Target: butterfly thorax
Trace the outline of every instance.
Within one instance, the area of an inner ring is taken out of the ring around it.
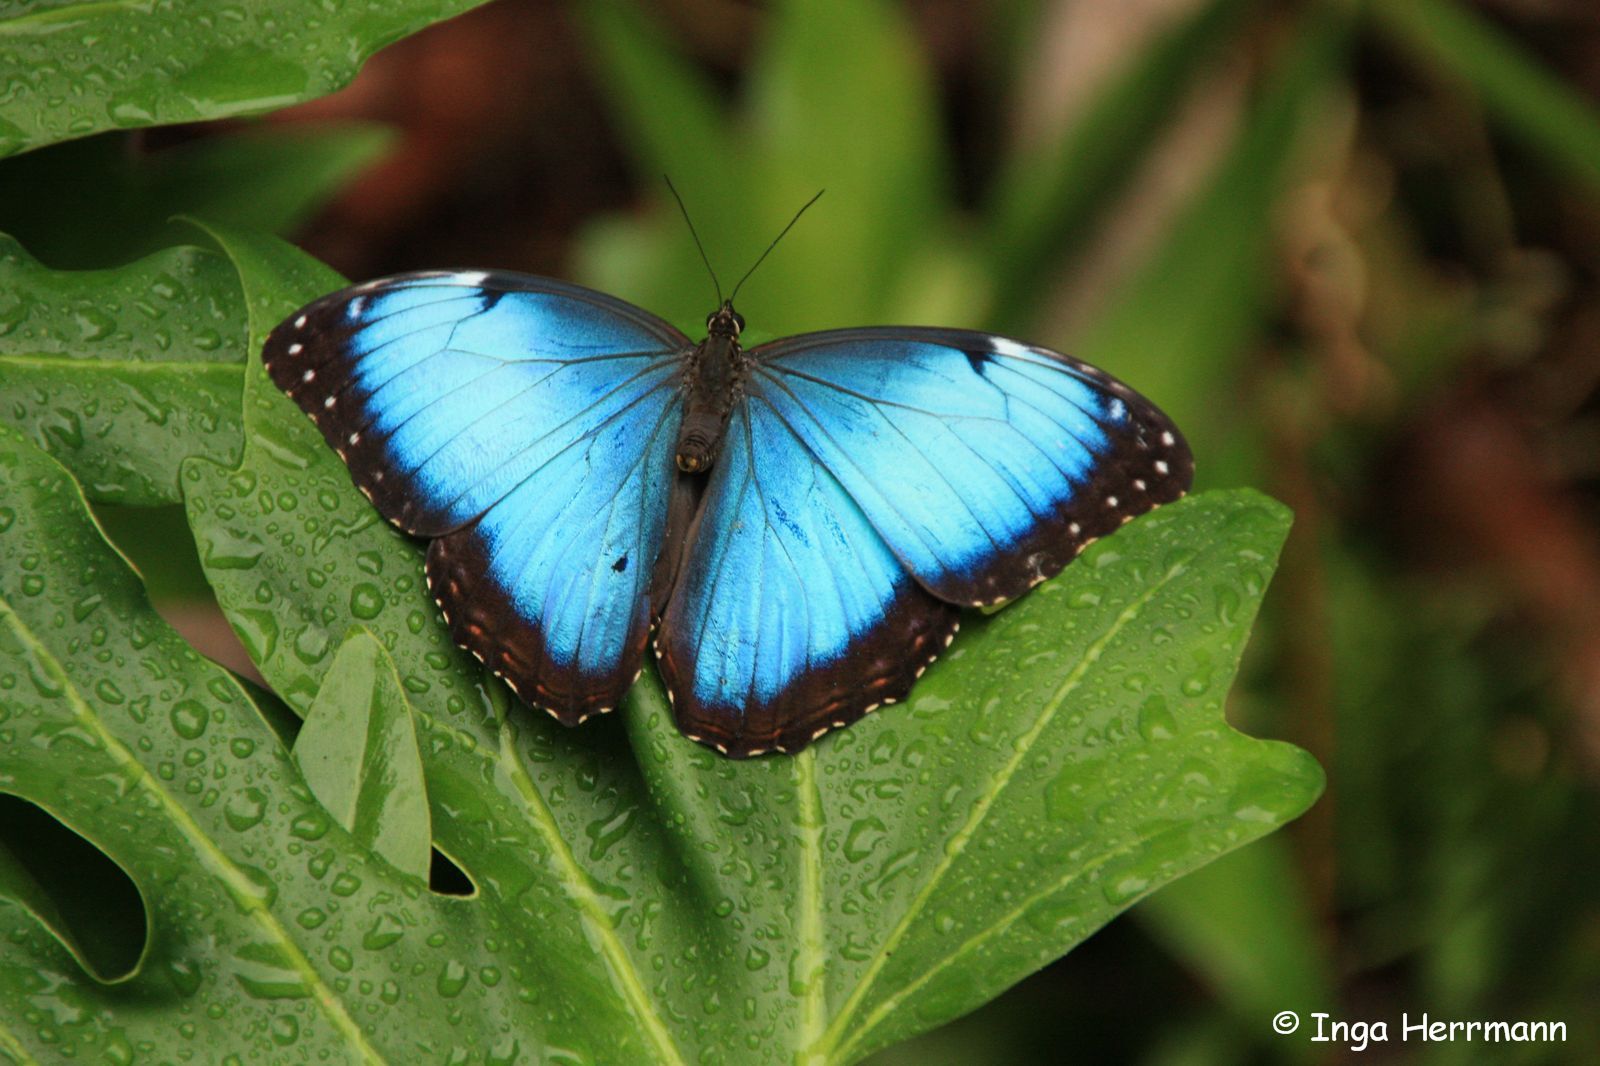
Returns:
[[[679,469],[689,473],[705,472],[715,462],[735,402],[743,387],[748,361],[737,339],[745,323],[727,300],[707,320],[708,336],[698,345],[686,366],[687,401],[676,448],[676,462]]]

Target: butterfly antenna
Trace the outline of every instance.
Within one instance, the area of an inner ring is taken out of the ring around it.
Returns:
[[[735,286],[729,297],[730,304],[744,283],[748,279],[806,211],[811,206],[823,195],[825,189],[819,191],[799,209],[790,221]]]
[[[663,178],[676,201],[692,236],[703,262],[712,278],[717,295],[717,300],[719,308],[723,303],[720,284],[698,235],[682,198],[671,181],[669,176],[663,174]]]

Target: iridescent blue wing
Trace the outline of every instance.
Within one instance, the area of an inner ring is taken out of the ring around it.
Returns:
[[[955,633],[958,613],[920,588],[873,530],[851,497],[800,441],[760,390],[752,390],[734,411],[656,640],[660,667],[682,732],[740,758],[773,750],[796,752],[825,731],[847,724],[878,705],[897,701]]]
[[[753,349],[752,391],[762,394],[806,449],[841,485],[888,548],[924,588],[943,601],[979,607],[1012,598],[1060,571],[1082,548],[1140,513],[1184,495],[1192,481],[1193,459],[1177,428],[1154,405],[1103,371],[1058,353],[984,333],[930,328],[862,328],[800,335]]]
[[[271,376],[313,419],[347,464],[353,479],[383,515],[409,534],[430,538],[426,574],[456,640],[511,683],[520,696],[570,724],[615,706],[638,673],[652,615],[651,588],[675,482],[673,452],[681,410],[682,360],[694,345],[674,327],[623,301],[567,283],[511,273],[459,272],[402,275],[350,288],[318,300],[285,320],[269,337],[262,357]]]

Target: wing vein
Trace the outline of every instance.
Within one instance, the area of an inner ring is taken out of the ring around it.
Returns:
[[[871,479],[860,464],[849,458],[849,453],[801,398],[782,381],[773,379],[775,384],[791,397],[799,408],[805,412],[820,433],[828,438],[856,471],[860,474],[864,482],[870,483]],[[976,528],[982,531],[994,551],[1000,551],[1000,545],[969,503],[942,471],[928,460],[928,467],[949,489],[951,494],[967,513]],[[915,455],[923,455],[922,450],[908,437],[900,426],[885,416],[883,421],[891,426]],[[908,527],[915,528],[908,516],[886,498],[884,503],[905,521]],[[780,417],[796,436],[801,436],[780,412]],[[916,534],[925,546],[932,547],[919,530]],[[812,451],[813,456],[827,469],[827,464]],[[776,411],[777,406],[769,404]]]

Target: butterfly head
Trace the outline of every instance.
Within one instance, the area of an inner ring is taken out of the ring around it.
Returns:
[[[745,320],[732,306],[731,300],[724,300],[721,307],[707,317],[706,328],[709,335],[737,339],[745,326]]]

